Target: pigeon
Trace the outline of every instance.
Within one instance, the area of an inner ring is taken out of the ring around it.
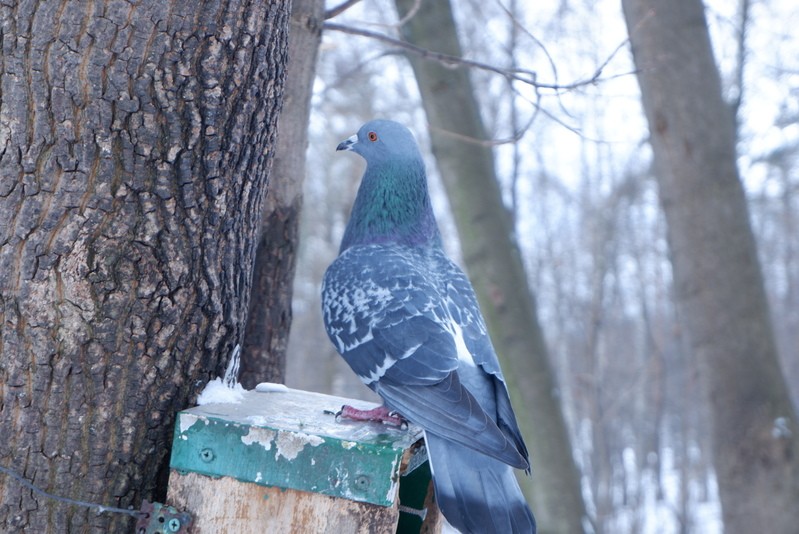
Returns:
[[[338,145],[337,150],[353,151],[363,157],[367,164],[341,244],[338,256],[327,269],[322,284],[323,319],[329,339],[361,380],[384,400],[384,405],[369,411],[343,406],[341,416],[397,424],[408,421],[422,428],[434,485],[436,502],[448,523],[462,533],[535,533],[536,522],[515,478],[514,468],[530,472],[528,453],[518,426],[503,376],[473,289],[466,275],[443,251],[441,235],[432,209],[423,159],[412,133],[398,122],[377,119],[364,124],[357,133]]]

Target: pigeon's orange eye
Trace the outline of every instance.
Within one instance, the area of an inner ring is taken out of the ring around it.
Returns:
[[[370,131],[367,135],[368,139],[373,142],[377,141],[378,140],[378,136],[374,131]]]

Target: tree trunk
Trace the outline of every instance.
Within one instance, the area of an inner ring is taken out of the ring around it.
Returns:
[[[206,380],[224,370],[224,360],[243,335],[258,229],[280,105],[287,43],[288,9],[285,2],[232,2],[75,2],[7,3],[0,6],[2,50],[0,58],[0,419],[0,464],[14,469],[38,487],[58,495],[111,506],[138,508],[143,498],[162,497],[175,412],[186,406]],[[92,511],[41,497],[8,476],[0,475],[0,532],[123,532],[132,529],[131,516]]]
[[[487,139],[468,72],[411,56],[410,61],[416,76],[431,131],[432,148],[450,200],[460,236],[464,259],[502,364],[520,424],[530,450],[533,476],[520,479],[523,490],[531,501],[541,532],[582,532],[585,514],[580,481],[562,412],[555,378],[551,369],[532,294],[529,290],[518,246],[514,241],[511,220],[502,200],[490,147],[463,140],[468,138]],[[420,3],[417,13],[401,28],[407,40],[421,47],[457,56],[461,54],[450,2],[437,0]],[[405,17],[415,6],[414,0],[395,0],[401,17]]]
[[[737,169],[732,112],[722,99],[719,75],[714,61],[702,3],[698,0],[622,0],[645,110],[649,123],[661,204],[666,216],[677,303],[682,312],[693,353],[699,361],[711,402],[713,450],[726,533],[767,531],[777,533],[795,532],[799,517],[799,426],[778,361],[763,281],[742,184]]]
[[[283,382],[285,378],[286,353],[292,316],[292,301],[301,208],[312,92],[324,13],[324,0],[293,0],[290,23],[289,54],[291,61],[287,68],[282,115],[287,119],[280,121],[274,163],[270,174],[271,180],[265,203],[260,240],[258,244],[248,318],[242,357],[240,382],[248,389],[263,381]]]

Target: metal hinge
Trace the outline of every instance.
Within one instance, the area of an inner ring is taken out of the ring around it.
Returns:
[[[186,512],[181,512],[171,506],[159,503],[151,503],[147,500],[143,500],[140,510],[140,515],[136,525],[136,534],[172,534],[179,533],[183,534],[187,533],[192,521],[191,515]]]

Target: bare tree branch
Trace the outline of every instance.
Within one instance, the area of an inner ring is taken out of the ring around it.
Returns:
[[[511,138],[501,139],[481,139],[447,130],[428,124],[428,129],[432,132],[437,132],[443,135],[451,137],[470,144],[487,147],[491,147],[500,145],[517,143],[531,126],[535,117],[534,113],[529,121],[524,126],[513,132]]]
[[[456,68],[463,66],[496,73],[509,79],[521,82],[540,89],[547,89],[555,91],[569,91],[584,86],[597,84],[606,80],[602,76],[603,70],[618,52],[627,44],[628,40],[623,41],[597,70],[588,78],[568,84],[548,83],[538,82],[536,72],[525,69],[512,69],[500,67],[486,63],[432,51],[384,34],[341,24],[327,22],[322,26],[326,30],[331,30],[371,38],[403,49],[424,58],[436,61],[449,68]],[[619,77],[616,75],[609,78]]]
[[[420,8],[422,0],[415,0],[414,4],[405,16],[400,19],[396,25],[396,27],[400,27],[407,23],[408,21],[416,15]]]
[[[739,112],[743,100],[744,86],[744,80],[747,46],[746,38],[749,21],[750,0],[740,0],[739,7],[737,32],[736,64],[734,76],[737,93],[730,104],[737,131],[740,121]]]
[[[324,15],[325,20],[335,17],[342,13],[354,5],[361,1],[359,0],[346,0],[340,4],[326,11]]]
[[[496,73],[534,86],[538,86],[535,80],[537,74],[531,71],[507,69],[476,61],[428,50],[399,39],[380,33],[335,23],[326,22],[322,28],[328,30],[339,31],[345,33],[367,37],[405,49],[421,57],[434,60],[449,68],[456,68],[460,66],[466,66]]]
[[[558,72],[556,64],[545,45],[528,29],[519,21],[514,11],[506,6],[501,1],[496,2],[510,20],[515,31],[521,31],[541,50],[550,66],[556,85],[558,82]]]

